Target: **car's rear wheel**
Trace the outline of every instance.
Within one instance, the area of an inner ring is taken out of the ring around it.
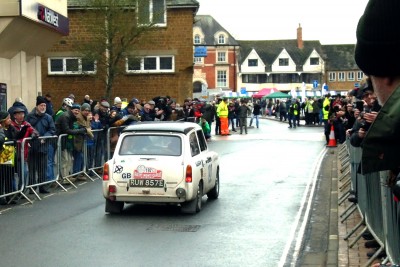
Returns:
[[[210,199],[217,199],[219,196],[220,185],[219,176],[219,168],[218,168],[216,173],[216,177],[215,186],[207,193],[207,197]]]
[[[202,182],[201,181],[198,186],[198,187],[195,199],[192,200],[181,204],[181,211],[185,213],[191,213],[193,214],[197,212],[200,212],[202,207],[203,186]]]
[[[201,181],[198,186],[197,195],[195,201],[196,199],[196,212],[200,212],[202,207],[202,203],[203,189],[203,185]]]
[[[112,214],[118,214],[122,212],[124,206],[124,202],[116,201],[112,201],[108,199],[106,199],[105,208],[105,212]]]

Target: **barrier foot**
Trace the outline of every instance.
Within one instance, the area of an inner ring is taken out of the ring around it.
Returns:
[[[355,204],[352,209],[346,214],[343,214],[339,216],[342,218],[341,223],[342,223],[354,212],[357,208]],[[343,217],[341,216],[346,215]]]
[[[365,267],[371,266],[371,265],[379,255],[383,250],[384,252],[384,247],[380,247],[375,253],[368,261],[369,262],[365,263],[365,265],[362,266]]]
[[[89,175],[85,172],[82,173],[87,177],[87,178],[93,182],[94,181],[96,180],[94,179]]]
[[[351,205],[346,208],[340,216],[341,217],[345,215],[343,214],[345,214],[356,205],[354,204],[356,203],[352,203]]]
[[[68,191],[57,179],[56,183],[63,191],[67,192]]]
[[[346,175],[347,177],[350,173],[350,168],[347,172],[342,175],[339,179],[339,181],[342,181],[345,177],[346,179]]]
[[[339,190],[341,190],[351,184],[351,178],[350,178],[344,182],[343,183],[339,188]]]
[[[363,218],[363,220],[360,221],[355,227],[351,229],[349,233],[348,232],[344,238],[344,240],[346,240],[347,241],[349,237],[355,233],[358,229],[360,227],[365,223]],[[366,231],[367,227],[365,227],[362,231],[360,235],[359,234],[360,238],[362,234],[363,233]],[[354,244],[353,243],[349,245],[350,249]],[[360,239],[358,238],[356,238],[356,242]],[[353,242],[355,243],[354,240]]]
[[[31,190],[36,197],[37,199],[41,201],[42,200],[36,191],[37,190],[35,190],[31,187],[28,189]]]
[[[23,192],[20,192],[20,196],[21,195],[31,204],[33,204],[33,201],[28,198]]]
[[[348,155],[347,150],[343,149],[342,148],[339,152],[339,156],[340,160],[343,160],[344,158],[349,156],[349,153]]]
[[[350,191],[352,190],[349,190],[341,196],[340,197],[338,201],[338,205],[340,206],[347,198],[350,194]]]
[[[347,158],[347,159],[341,162],[341,169],[340,171],[341,173],[345,171],[350,165],[350,158]]]
[[[67,178],[62,178],[65,180],[70,184],[76,189],[77,187],[70,179],[66,177]]]

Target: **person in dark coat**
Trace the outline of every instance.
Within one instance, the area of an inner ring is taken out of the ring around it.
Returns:
[[[25,118],[28,114],[28,111],[26,106],[24,104],[21,98],[19,97],[18,96],[15,100],[15,101],[12,106],[8,109],[8,112],[10,115],[11,120],[14,120],[14,109],[16,108],[20,108],[24,110],[25,116]]]
[[[54,113],[53,105],[51,101],[51,96],[50,94],[46,94],[45,96],[46,104],[46,113],[50,115],[51,117],[55,114]]]
[[[203,117],[207,122],[211,130],[212,124],[212,123],[214,120],[216,111],[214,107],[213,107],[211,103],[206,103],[204,109]]]
[[[56,146],[57,139],[37,139],[31,140],[31,147],[28,156],[29,178],[29,184],[41,183],[55,179],[54,170],[54,153]],[[51,136],[55,136],[55,126],[52,117],[46,113],[46,99],[39,95],[36,100],[36,108],[28,114],[26,121],[38,132],[40,137]],[[39,193],[49,193],[48,186],[43,185],[39,187]]]

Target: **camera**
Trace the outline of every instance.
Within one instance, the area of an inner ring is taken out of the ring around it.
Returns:
[[[362,101],[356,101],[353,105],[353,107],[359,110],[360,111],[362,111],[364,108],[364,102]]]
[[[369,113],[371,112],[371,108],[368,106],[364,106],[363,110],[360,114],[361,119],[360,124],[361,125],[360,128],[362,128],[366,131],[368,131],[369,127],[370,127],[371,123],[370,123],[366,121],[365,122],[364,115],[365,113]]]

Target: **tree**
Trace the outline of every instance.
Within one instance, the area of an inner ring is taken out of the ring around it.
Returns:
[[[110,99],[115,81],[118,76],[124,73],[125,67],[125,59],[129,56],[131,62],[138,64],[141,58],[135,54],[135,49],[143,42],[149,42],[146,38],[146,33],[150,31],[155,26],[155,22],[164,15],[161,11],[156,14],[149,11],[149,0],[81,0],[82,7],[85,7],[85,15],[80,18],[80,22],[84,28],[82,30],[87,31],[87,37],[76,41],[75,48],[82,56],[82,61],[83,69],[92,70],[96,71],[96,78],[100,79],[105,85],[105,90],[104,95],[106,99]],[[146,18],[150,18],[151,13],[151,20]]]

